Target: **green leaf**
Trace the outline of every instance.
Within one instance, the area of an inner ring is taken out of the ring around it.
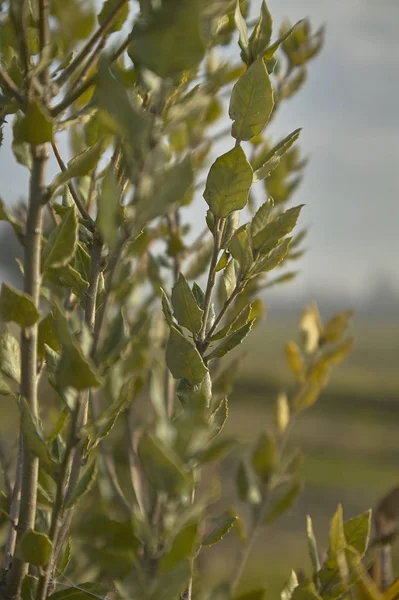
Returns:
[[[185,469],[184,465],[178,456],[159,439],[151,435],[147,434],[141,437],[138,447],[138,454],[143,464],[144,469],[151,483],[156,490],[166,492],[172,495],[179,494],[183,492],[187,492],[190,486],[190,479],[189,474]]]
[[[356,550],[361,557],[363,557],[368,547],[370,535],[371,523],[371,509],[355,517],[348,521],[344,525],[344,533],[347,544]]]
[[[71,207],[66,210],[65,215],[62,220],[51,233],[43,249],[42,262],[42,270],[49,268],[57,268],[67,265],[72,259],[75,253],[78,240],[78,221],[75,208]]]
[[[233,211],[244,208],[247,203],[249,191],[252,181],[252,169],[241,146],[236,147],[219,157],[212,166],[207,177],[206,188],[204,192],[204,198],[215,216],[226,217]]]
[[[28,574],[24,578],[22,583],[21,594],[21,600],[35,600],[38,580],[38,578]]]
[[[196,67],[201,61],[204,55],[205,47],[200,31],[201,19],[201,3],[197,0],[170,0],[157,10],[153,10],[150,18],[136,23],[132,32],[132,41],[129,49],[129,53],[135,65],[147,68],[163,78],[173,77],[185,71]]]
[[[227,338],[216,348],[206,357],[207,362],[217,358],[221,358],[242,343],[242,342],[251,330],[255,320],[251,320],[241,328],[234,332]]]
[[[38,357],[41,361],[43,359],[45,352],[45,345],[58,352],[60,347],[56,333],[56,328],[55,319],[53,313],[50,311],[40,322],[38,326],[38,340],[37,347]]]
[[[64,347],[57,370],[56,377],[57,385],[62,388],[72,387],[78,391],[88,389],[92,387],[96,388],[102,386],[102,381],[96,373],[94,366],[90,360],[84,356],[81,350],[74,341],[70,344]]]
[[[5,396],[10,395],[14,395],[14,393],[13,391],[9,385],[3,378],[0,374],[0,395],[4,395]]]
[[[51,458],[49,449],[46,442],[39,425],[37,421],[32,414],[26,399],[22,397],[21,400],[21,427],[24,437],[24,442],[29,451],[47,466],[51,468],[55,465],[54,464]]]
[[[67,169],[63,172],[59,173],[54,180],[51,185],[52,190],[55,190],[66,183],[74,177],[80,177],[88,175],[95,169],[104,149],[102,143],[100,141],[92,147],[86,149],[69,161],[67,165]]]
[[[255,473],[259,476],[262,481],[267,482],[270,476],[275,464],[277,456],[277,450],[275,440],[265,432],[262,432],[254,449],[252,456],[252,463]]]
[[[129,3],[127,2],[122,5],[122,7],[118,13],[117,17],[113,21],[112,26],[108,29],[108,33],[115,32],[121,30],[128,17],[129,11]],[[100,26],[104,24],[113,11],[120,5],[120,0],[105,0],[102,7],[101,11],[98,15],[98,22]]]
[[[255,590],[242,594],[234,599],[235,600],[263,600],[265,596],[266,590],[265,588],[261,588],[263,589],[259,589]]]
[[[60,560],[57,565],[57,571],[58,577],[64,573],[68,566],[71,560],[72,556],[72,542],[71,538],[69,538],[66,546],[60,559]]]
[[[33,101],[29,105],[26,113],[18,123],[15,130],[15,141],[20,142],[18,141],[26,142],[30,144],[37,145],[52,141],[53,137],[53,122],[42,105],[38,101]]]
[[[241,55],[244,61],[244,62],[248,62],[248,35],[247,26],[245,20],[242,15],[240,7],[240,2],[237,0],[234,15],[234,19],[237,29],[239,33],[239,45],[242,51]]]
[[[265,159],[263,165],[254,171],[253,178],[254,183],[264,179],[268,177],[272,170],[278,166],[282,157],[291,147],[299,137],[301,130],[300,128],[295,130],[270,150]]]
[[[282,34],[277,40],[266,49],[263,59],[265,62],[269,61],[273,56],[279,47],[285,40],[289,38],[294,31],[303,21],[301,20]]]
[[[239,228],[232,237],[229,243],[228,248],[232,256],[239,263],[241,275],[245,276],[250,269],[253,263],[253,254],[251,246],[251,241],[249,229],[249,223]]]
[[[135,96],[127,90],[123,83],[115,76],[115,73],[110,71],[107,62],[100,62],[97,76],[96,99],[99,107],[106,111],[116,130],[128,143],[134,154],[144,156],[148,149],[148,142],[150,130],[152,123],[152,116],[142,110]]]
[[[264,522],[266,524],[273,522],[286,512],[291,509],[297,497],[302,489],[302,484],[299,482],[294,482],[285,494],[271,507],[266,516]]]
[[[263,257],[260,257],[256,264],[253,272],[256,273],[267,272],[272,270],[282,263],[287,256],[292,238],[286,238],[273,250]]]
[[[51,557],[53,546],[51,540],[44,533],[40,533],[32,530],[27,530],[22,536],[19,543],[17,552],[19,556],[23,561],[35,566],[41,567],[47,565]]]
[[[217,407],[212,414],[209,424],[212,429],[213,439],[222,431],[227,420],[228,416],[228,398],[227,396],[222,399]]]
[[[215,460],[219,460],[223,457],[227,455],[237,444],[236,440],[226,438],[228,439],[222,439],[210,444],[207,448],[199,453],[196,457],[200,465],[206,464]]]
[[[271,39],[273,24],[272,18],[265,1],[266,0],[262,0],[261,11],[259,20],[252,33],[249,40],[249,51],[251,62],[263,56]]]
[[[320,562],[316,539],[313,531],[312,518],[307,514],[307,535],[309,551],[310,556],[313,569],[313,573],[316,574],[320,569]]]
[[[236,476],[236,484],[239,497],[243,502],[255,505],[259,505],[262,499],[260,490],[256,480],[256,476],[252,469],[245,462],[241,461],[238,468]]]
[[[119,227],[121,223],[120,212],[120,198],[121,192],[114,174],[110,168],[103,179],[101,190],[97,202],[98,211],[97,214],[96,224],[105,243],[111,248],[113,248],[118,238]]]
[[[170,304],[169,300],[163,288],[161,288],[161,290],[162,298],[161,296],[162,309],[165,319],[168,325],[171,327],[174,325],[173,313]]]
[[[172,290],[171,298],[175,317],[180,325],[187,328],[194,335],[198,332],[202,325],[203,311],[198,305],[192,291],[183,275],[180,273],[178,280]]]
[[[290,600],[295,589],[298,585],[298,579],[296,573],[292,570],[290,576],[283,589],[281,593],[281,600]]]
[[[175,379],[187,379],[193,384],[201,382],[208,371],[198,351],[175,327],[171,327],[170,335],[166,350],[166,362],[169,369]]]
[[[220,280],[219,293],[218,300],[223,304],[228,300],[236,288],[237,278],[236,279],[235,260],[230,260],[223,272],[222,276]]]
[[[261,253],[265,253],[273,248],[277,241],[281,239],[291,232],[295,226],[303,205],[300,205],[289,209],[270,222],[260,231],[253,237],[253,247]]]
[[[106,598],[109,589],[98,583],[83,583],[77,585],[70,588],[64,589],[54,593],[48,596],[48,600],[93,600],[93,597],[98,598]]]
[[[263,230],[270,221],[272,216],[272,212],[274,207],[274,202],[272,198],[268,198],[260,207],[254,216],[251,222],[251,235],[253,239],[259,232]]]
[[[6,210],[4,203],[0,198],[0,221],[5,221],[9,223],[12,227],[17,236],[21,234],[23,231],[23,224]]]
[[[249,140],[260,134],[263,129],[270,119],[274,104],[273,91],[269,76],[262,58],[256,60],[238,80],[233,88],[232,93],[229,110],[229,116],[233,120],[232,135],[239,140]]]
[[[211,546],[217,543],[224,538],[224,537],[230,530],[235,524],[237,520],[237,516],[233,516],[229,513],[226,512],[218,518],[216,522],[213,526],[211,531],[204,536],[201,543],[204,546]]]
[[[186,523],[182,529],[178,532],[173,541],[170,549],[161,559],[159,565],[160,571],[163,572],[168,571],[176,567],[177,564],[182,560],[188,557],[192,556],[197,541],[199,525],[198,518],[193,518]]]
[[[18,383],[20,383],[21,370],[20,353],[20,348],[19,343],[13,335],[7,330],[7,329],[0,334],[0,370],[5,376],[9,377]]]
[[[40,314],[36,307],[32,297],[28,294],[20,291],[4,283],[3,283],[1,288],[0,299],[0,314],[4,322],[13,321],[23,328],[32,326],[39,320]]]
[[[343,513],[342,506],[343,505],[339,504],[336,512],[333,517],[330,525],[329,538],[328,561],[327,566],[331,567],[335,567],[337,563],[337,555],[345,549],[346,543],[343,520]]]
[[[86,470],[77,483],[70,496],[67,502],[66,507],[68,509],[72,507],[83,497],[91,490],[93,486],[96,479],[97,473],[97,464],[95,459],[91,464]]]
[[[291,597],[292,600],[321,600],[321,596],[318,593],[312,581],[308,583],[301,583],[295,587],[294,591]]]
[[[186,196],[192,187],[194,180],[194,175],[193,168],[190,156],[189,155],[181,161],[156,170],[152,178],[152,183],[149,187],[148,191],[140,198],[137,208],[137,218],[135,224],[137,231],[143,228],[147,222],[157,217],[165,215],[174,206],[179,206],[184,200]]]

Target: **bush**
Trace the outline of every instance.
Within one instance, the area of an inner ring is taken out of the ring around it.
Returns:
[[[305,82],[307,64],[322,48],[323,30],[313,33],[309,21],[283,25],[278,36],[272,38],[272,19],[264,1],[258,19],[247,27],[248,2],[224,0],[139,0],[139,6],[126,0],[106,0],[96,18],[91,4],[77,0],[10,1],[0,21],[2,118],[12,115],[14,157],[31,171],[27,212],[11,213],[1,204],[1,219],[10,223],[24,251],[22,291],[4,283],[1,292],[1,394],[15,401],[19,414],[19,448],[13,461],[4,459],[2,598],[28,600],[117,597],[158,600],[238,598],[237,587],[258,532],[290,509],[301,488],[300,457],[287,451],[287,437],[297,416],[313,405],[333,369],[349,352],[353,341],[347,334],[350,313],[341,313],[323,325],[315,305],[306,310],[301,321],[303,346],[287,343],[287,361],[298,385],[290,400],[283,392],[277,399],[275,426],[262,434],[247,453],[221,433],[228,414],[228,398],[238,371],[238,347],[262,317],[262,290],[291,279],[295,273],[279,269],[300,256],[304,230],[293,234],[302,206],[286,208],[306,166],[297,147],[299,128],[276,143],[264,134],[281,103],[293,96]],[[309,518],[308,533],[313,572],[310,580],[293,572],[281,598],[338,598],[348,592],[357,598],[381,598],[381,593],[361,562],[370,536],[370,512],[344,523],[340,506],[332,521],[328,556],[321,562]],[[241,534],[242,554],[230,580],[208,585],[200,576],[197,557],[235,528]],[[217,513],[218,491],[205,483],[209,466],[233,451],[238,507]],[[186,207],[198,202],[196,191],[204,193],[204,231],[191,226]],[[221,57],[238,29],[241,62],[231,62]],[[73,158],[65,165],[58,146],[68,134]],[[53,152],[60,171],[48,184],[46,171]],[[217,126],[224,118],[226,93],[230,98],[228,113],[233,125],[226,130]],[[264,589],[238,596],[243,600],[262,599]],[[223,152],[215,159],[214,149],[224,140]]]

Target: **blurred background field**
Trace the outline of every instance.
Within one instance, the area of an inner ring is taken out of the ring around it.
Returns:
[[[289,575],[291,568],[303,568],[310,572],[306,535],[306,515],[310,513],[321,549],[326,546],[329,524],[339,502],[343,504],[345,518],[349,518],[376,506],[380,498],[399,483],[399,449],[398,436],[399,414],[399,321],[393,316],[385,318],[370,315],[354,317],[352,329],[355,339],[355,348],[350,358],[337,368],[327,389],[312,408],[304,413],[294,426],[289,445],[290,449],[301,448],[304,454],[304,490],[288,515],[261,531],[243,582],[243,588],[253,587],[257,583],[268,583],[271,592],[277,593]],[[289,391],[293,383],[288,369],[285,364],[285,345],[288,340],[298,338],[298,324],[300,313],[299,307],[296,314],[274,314],[254,331],[246,346],[246,353],[238,383],[231,399],[226,435],[236,435],[243,442],[253,442],[260,431],[273,427],[275,402],[279,391]],[[236,544],[228,537],[224,540],[225,550],[215,551],[206,566],[215,576],[220,569],[229,570],[230,554],[236,552]],[[226,460],[227,479],[234,477]],[[399,551],[395,547],[395,560],[399,567]]]

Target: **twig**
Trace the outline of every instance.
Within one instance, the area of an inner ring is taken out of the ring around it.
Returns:
[[[39,31],[40,49],[42,54],[45,49],[50,43],[50,27],[49,23],[50,11],[50,0],[39,0]]]
[[[220,251],[225,223],[225,219],[217,217],[215,221],[214,232],[214,246],[210,266],[209,273],[205,295],[203,322],[198,338],[201,343],[205,340],[212,298],[212,294],[216,278],[216,268]]]
[[[137,439],[138,431],[133,429],[132,420],[132,408],[126,414],[126,419],[128,443],[128,452],[131,484],[136,501],[139,508],[143,515],[145,514],[145,506],[143,484],[140,472],[138,467],[137,454]]]
[[[71,181],[67,184],[72,197],[78,209],[82,216],[87,222],[87,226],[90,231],[95,232],[95,225],[93,220],[88,212],[84,203],[81,199],[74,186]],[[55,156],[61,170],[61,171],[66,172],[67,168],[60,154],[57,144],[53,141],[51,144]]]
[[[74,82],[74,86],[78,87],[87,80],[90,71],[97,61],[106,44],[108,40],[108,34],[102,37],[99,42],[97,46],[89,57],[84,66],[76,82]]]
[[[238,282],[235,288],[230,296],[224,304],[219,314],[216,318],[206,337],[206,341],[209,342],[210,339],[233,302],[245,287],[245,282]]]
[[[30,69],[32,62],[29,49],[27,34],[28,21],[29,15],[27,11],[29,10],[27,0],[21,0],[18,2],[10,2],[10,14],[14,27],[16,35],[20,48],[20,56],[25,69],[26,75]],[[20,11],[21,20],[18,23],[17,16],[17,11]]]
[[[29,294],[37,308],[39,307],[41,276],[41,247],[44,203],[45,195],[45,174],[49,156],[47,145],[32,146],[33,165],[31,174],[24,263],[24,291]],[[38,418],[38,405],[37,348],[38,324],[21,330],[21,396],[25,398],[28,403],[33,418]],[[32,456],[28,448],[23,443],[22,467],[21,502],[20,506],[18,539],[26,530],[35,528],[36,500],[39,462],[37,457]],[[27,563],[14,555],[6,585],[5,598],[12,598],[19,597],[22,581],[27,569]]]
[[[53,545],[53,555],[57,546],[60,531],[65,509],[65,488],[70,472],[78,438],[78,421],[80,409],[78,402],[74,411],[72,420],[71,429],[62,462],[60,475],[58,481],[55,500],[53,507],[50,527],[48,536]],[[50,559],[44,570],[44,572],[39,578],[36,594],[36,600],[45,600],[47,596],[47,590],[53,567],[53,560]]]
[[[74,85],[72,91],[66,95],[62,101],[57,105],[50,110],[50,114],[55,117],[71,106],[77,99],[85,93],[88,89],[96,84],[97,76],[93,75],[78,86]],[[119,58],[127,48],[131,40],[131,36],[128,36],[124,43],[115,51],[110,60],[110,65],[114,62],[119,59]]]
[[[88,56],[91,51],[103,36],[107,34],[115,19],[128,1],[129,0],[120,0],[120,1],[105,21],[83,47],[81,50],[68,66],[64,70],[56,80],[56,82],[60,87],[66,83],[69,78],[80,66]]]
[[[8,530],[6,543],[4,552],[3,567],[6,573],[9,569],[14,555],[17,535],[17,530],[20,506],[21,494],[21,483],[22,465],[23,443],[22,438],[20,435],[17,459],[17,466],[16,470],[14,488],[12,492],[12,498],[10,508],[10,513],[11,525]]]
[[[18,87],[8,73],[7,73],[0,64],[0,84],[10,92],[17,100],[20,104],[24,104],[24,99]]]

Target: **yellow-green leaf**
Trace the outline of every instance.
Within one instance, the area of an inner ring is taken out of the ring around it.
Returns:
[[[113,20],[112,26],[108,30],[109,34],[110,33],[118,31],[122,28],[128,17],[129,11],[129,3],[130,2],[126,1],[118,12],[118,14]],[[102,7],[101,11],[98,15],[98,19],[99,25],[103,25],[107,20],[120,3],[120,0],[105,0]]]
[[[69,207],[66,211],[62,220],[51,233],[43,249],[42,260],[42,270],[49,268],[58,268],[67,265],[72,259],[75,253],[78,240],[78,221],[76,211],[74,207]]]
[[[88,175],[94,170],[104,150],[103,146],[100,142],[91,147],[86,149],[72,159],[68,162],[66,170],[58,174],[51,185],[51,188],[54,190],[63,185],[73,178]]]
[[[27,530],[22,536],[18,545],[17,552],[18,556],[25,562],[38,567],[43,567],[48,563],[51,557],[53,546],[51,540],[43,533],[31,530]]]
[[[0,314],[4,322],[12,321],[24,328],[34,325],[40,319],[40,314],[31,296],[12,287],[4,283],[2,285],[0,296]]]
[[[270,41],[272,33],[273,25],[272,17],[265,1],[266,0],[262,0],[261,11],[259,20],[252,33],[249,40],[249,50],[251,61],[263,56]]]
[[[15,141],[20,142],[26,142],[30,144],[37,145],[52,141],[53,137],[53,123],[50,117],[46,112],[45,108],[38,101],[33,101],[29,105],[26,113],[18,123],[15,132]]]
[[[171,298],[175,317],[180,325],[187,328],[191,333],[196,334],[200,329],[202,324],[203,310],[198,306],[193,293],[186,280],[182,274],[180,274],[178,280],[173,288]]]
[[[238,80],[233,89],[230,103],[229,112],[230,117],[233,121],[232,134],[236,139],[243,140],[249,140],[260,133],[268,122],[272,112],[274,104],[273,90],[269,76],[263,60],[259,57]]]
[[[196,67],[201,61],[204,55],[205,47],[200,28],[201,22],[201,3],[197,0],[168,0],[162,7],[152,11],[150,18],[136,22],[132,34],[132,40],[129,50],[129,54],[136,65],[147,68],[163,78],[174,77],[182,72]]]
[[[0,370],[5,376],[9,377],[18,383],[20,382],[21,371],[20,350],[19,342],[16,339],[6,328],[0,335]]]
[[[203,379],[208,371],[196,347],[179,332],[175,327],[171,327],[170,335],[166,350],[166,359],[167,365],[172,374],[175,379],[188,379],[192,384],[200,383]]]
[[[232,211],[242,209],[247,204],[248,196],[252,181],[252,169],[241,146],[236,147],[219,157],[212,166],[209,172],[204,193],[204,197],[214,215],[221,217],[227,217]]]

